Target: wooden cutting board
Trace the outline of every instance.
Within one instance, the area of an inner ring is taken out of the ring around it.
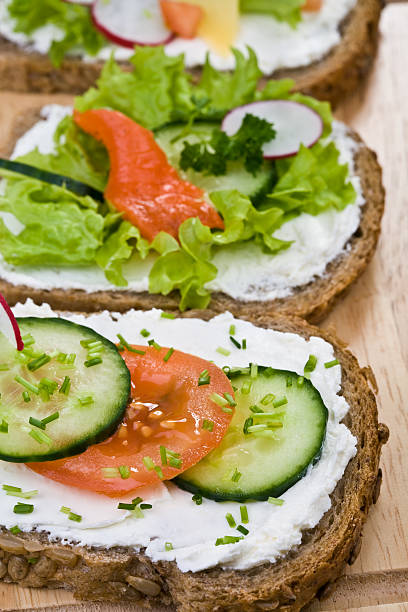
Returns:
[[[372,148],[376,150],[384,169],[384,181],[387,191],[387,204],[380,243],[374,260],[364,276],[324,324],[335,326],[340,337],[347,341],[362,365],[370,364],[375,372],[379,388],[378,398],[380,419],[388,424],[391,433],[390,440],[382,455],[384,478],[382,493],[368,520],[360,556],[339,582],[336,591],[326,600],[309,606],[309,612],[340,610],[364,612],[408,612],[408,371],[408,87],[407,76],[408,54],[408,2],[388,5],[382,16],[382,42],[376,67],[365,89],[359,92],[337,112],[337,116],[356,128]],[[125,612],[137,609],[133,606],[77,603],[68,592],[25,589],[0,583],[0,610],[58,610],[66,612]],[[0,140],[7,134],[10,118],[16,111],[40,102],[40,97],[0,94]]]

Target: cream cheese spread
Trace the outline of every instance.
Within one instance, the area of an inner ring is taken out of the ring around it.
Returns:
[[[294,30],[287,23],[281,22],[268,15],[242,14],[240,20],[240,30],[234,46],[246,54],[248,47],[252,47],[258,58],[260,68],[264,74],[270,74],[279,69],[306,66],[321,59],[341,42],[340,24],[356,5],[357,0],[324,0],[321,10],[315,13],[302,13],[302,20]],[[23,34],[14,32],[14,21],[7,12],[8,0],[0,0],[0,35],[20,46],[26,46],[28,50],[37,51],[44,54],[48,52],[53,40],[60,40],[64,34],[57,26],[47,25],[37,30],[29,37]],[[187,67],[199,66],[204,63],[206,55],[210,50],[205,41],[197,37],[191,40],[177,38],[165,46],[166,52],[170,55],[184,54]],[[86,61],[107,60],[113,51],[117,60],[128,60],[134,51],[121,47],[108,45],[99,52],[98,57],[82,56]],[[224,58],[210,51],[210,61],[218,69],[233,69],[235,61],[233,55]]]
[[[284,504],[278,507],[265,502],[247,502],[249,517],[249,534],[236,544],[215,546],[217,537],[236,534],[226,523],[225,515],[229,512],[239,521],[239,504],[234,502],[219,503],[205,499],[199,507],[192,500],[190,494],[169,483],[142,492],[141,496],[154,507],[137,520],[124,511],[116,510],[118,500],[79,490],[47,480],[22,465],[0,461],[0,484],[18,486],[26,490],[38,490],[38,495],[31,500],[34,506],[33,514],[17,515],[12,512],[16,500],[0,489],[0,508],[1,524],[9,528],[17,524],[23,530],[47,531],[51,539],[60,538],[65,542],[106,548],[121,546],[143,549],[153,561],[175,560],[181,571],[198,571],[214,566],[242,570],[267,562],[273,562],[301,543],[302,531],[314,527],[331,505],[329,496],[342,476],[347,465],[356,452],[356,440],[341,421],[349,409],[346,399],[339,395],[341,383],[341,369],[339,365],[326,370],[324,363],[334,358],[333,346],[316,336],[306,340],[298,335],[259,328],[246,321],[234,319],[230,313],[224,313],[207,322],[197,319],[164,319],[158,309],[146,312],[134,311],[121,315],[105,312],[86,316],[70,314],[66,318],[91,327],[114,342],[117,333],[122,333],[132,343],[144,343],[139,331],[146,327],[161,346],[170,346],[215,362],[220,367],[226,365],[242,367],[251,362],[294,371],[302,375],[310,353],[318,358],[316,369],[311,374],[311,381],[319,392],[328,410],[327,432],[321,458],[304,477],[283,495]],[[232,348],[228,358],[215,351],[224,338],[227,343],[231,323],[235,325],[237,337],[247,338],[247,351]],[[13,309],[16,316],[56,316],[48,305],[37,306],[29,299],[24,305],[18,304]],[[72,523],[60,511],[61,504],[84,516],[82,523]],[[165,551],[165,542],[172,542],[173,550]]]
[[[347,249],[347,243],[359,226],[361,207],[365,202],[360,180],[355,171],[354,156],[359,146],[347,133],[346,125],[334,120],[332,137],[340,153],[340,162],[349,166],[349,176],[357,194],[356,202],[340,212],[332,209],[315,216],[305,214],[286,222],[274,235],[284,240],[294,241],[290,248],[272,256],[263,252],[261,248],[253,243],[240,244],[222,248],[215,254],[213,262],[218,269],[217,279],[208,284],[208,289],[221,291],[235,299],[247,301],[266,301],[290,295],[295,287],[311,282],[316,277],[324,275],[327,264]],[[120,290],[141,292],[148,290],[148,276],[154,260],[153,255],[142,261],[136,254],[124,267],[124,274],[129,283],[127,288],[118,288],[109,283],[101,269],[95,266],[83,267],[65,267],[55,268],[9,265],[0,258],[0,277],[12,284],[45,289],[80,289],[87,292]],[[31,128],[16,144],[12,157],[22,156],[38,146],[41,153],[52,153],[54,146],[53,135],[60,120],[73,111],[69,106],[49,105],[42,109],[43,119]]]

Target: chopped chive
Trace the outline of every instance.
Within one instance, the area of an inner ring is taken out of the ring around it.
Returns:
[[[119,473],[122,479],[128,479],[130,476],[131,475],[129,466],[123,465],[121,466],[119,466],[118,471],[119,469]]]
[[[256,379],[258,375],[258,368],[257,364],[251,363],[250,370],[250,374],[251,378]]]
[[[310,372],[314,371],[317,363],[317,358],[316,356],[311,354],[308,359],[304,367],[304,372]]]
[[[46,417],[41,421],[43,425],[47,426],[46,425],[58,419],[60,415],[59,412],[56,412]]]
[[[136,506],[136,504],[132,503],[124,503],[120,502],[118,505],[118,509],[129,510],[134,510]]]
[[[137,497],[133,499],[132,502],[135,505],[137,505],[143,501],[143,499],[141,497]]]
[[[280,506],[284,504],[284,500],[282,499],[277,498],[273,497],[268,497],[268,503],[275,505]]]
[[[223,398],[220,394],[216,393],[212,393],[209,397],[209,399],[221,407],[229,405],[227,399]]]
[[[156,350],[160,351],[162,347],[153,339],[152,339],[148,341],[148,345],[153,347]]]
[[[251,426],[253,426],[253,417],[250,417],[246,419],[244,423],[243,432],[244,434],[248,434],[250,432],[248,431]]]
[[[198,381],[198,386],[201,386],[210,384],[210,381],[211,379],[207,368],[200,373]]]
[[[163,312],[161,314],[161,318],[171,319],[175,319],[176,317],[175,313],[171,313]]]
[[[33,336],[29,333],[21,337],[25,348],[30,346],[35,343],[35,340]]]
[[[282,418],[286,415],[285,414],[284,412],[263,412],[261,413],[256,413],[253,418],[259,420],[264,421],[277,420]]]
[[[44,353],[37,358],[27,363],[27,368],[32,372],[37,370],[44,366],[46,364],[50,362],[51,360],[50,356]]]
[[[72,353],[68,355],[66,359],[66,364],[72,365],[74,364],[76,359],[76,354],[74,353]]]
[[[242,476],[242,473],[239,472],[237,468],[236,469],[235,467],[234,472],[231,478],[231,481],[236,482],[238,482]]]
[[[286,379],[286,387],[288,388],[292,386],[292,378],[291,376],[287,376]]]
[[[225,536],[221,538],[217,538],[216,542],[215,543],[216,546],[230,544],[239,542],[239,541],[244,539],[243,536]]]
[[[88,348],[90,344],[94,342],[94,340],[93,339],[90,339],[86,340],[82,340],[80,341],[80,345],[85,348]]]
[[[143,462],[145,466],[149,471],[154,469],[155,465],[153,461],[150,457],[146,456],[147,457],[143,457]]]
[[[252,385],[252,381],[248,380],[245,380],[241,388],[241,394],[246,395],[248,395],[250,392]]]
[[[140,332],[141,335],[146,338],[147,337],[151,334],[150,333],[147,329],[142,329]]]
[[[270,393],[266,395],[261,399],[261,404],[263,405],[267,405],[271,403],[275,398],[275,395],[272,393]]]
[[[242,525],[239,525],[237,528],[238,531],[244,535],[248,535],[249,534],[249,530]]]
[[[298,376],[297,381],[297,385],[298,387],[302,387],[304,383],[304,377],[302,376]]]
[[[210,420],[204,419],[203,421],[202,428],[210,432],[212,432],[214,427],[214,422]]]
[[[127,350],[136,354],[145,355],[145,351],[141,351],[132,347],[125,339],[121,334],[117,334],[117,336],[120,342]]]
[[[120,476],[119,471],[116,467],[108,467],[104,468],[101,468],[101,471],[104,478],[116,478]]]
[[[94,349],[101,348],[103,349],[103,345],[102,341],[98,340],[95,340],[88,343],[87,346],[88,350],[90,350],[90,351]]]
[[[241,349],[241,344],[231,335],[230,334],[229,338],[232,343],[236,348]]]
[[[171,542],[166,542],[165,545],[165,549],[166,551],[170,551],[173,550],[173,546]]]
[[[37,419],[33,417],[29,417],[29,424],[30,424],[40,429],[45,430],[45,426],[42,422],[42,421]]]
[[[72,512],[70,512],[68,516],[68,519],[75,522],[79,522],[78,523],[82,521],[82,516]]]
[[[22,396],[25,403],[27,403],[31,401],[31,398],[28,391],[26,390],[22,392]]]
[[[167,465],[167,456],[166,449],[165,447],[161,445],[160,448],[160,452],[161,462],[163,466]]]
[[[119,352],[123,352],[125,349],[125,348],[122,344],[118,344],[117,347],[117,348]]]
[[[222,367],[223,372],[228,376],[229,375],[231,370],[230,366],[226,365]]]
[[[201,505],[203,501],[202,495],[198,494],[194,494],[192,497],[192,501],[197,505]]]
[[[137,506],[132,510],[132,514],[134,518],[144,518],[144,515],[140,507],[138,506]]]
[[[242,348],[244,351],[247,347],[247,341],[248,340],[244,339],[242,341]]]
[[[276,408],[280,407],[288,403],[286,396],[282,396],[284,397],[277,399],[273,401],[273,406]]]
[[[264,411],[259,407],[255,405],[253,405],[249,407],[249,409],[252,413],[257,414],[264,414]]]
[[[225,517],[230,527],[232,528],[236,526],[236,523],[231,513],[227,513]]]
[[[224,407],[221,407],[222,411],[227,414],[232,414],[233,412],[234,411],[230,408],[226,406],[222,406]]]
[[[247,429],[247,433],[255,433],[259,431],[262,431],[268,428],[266,424],[257,424],[255,425],[249,426]]]
[[[53,441],[49,436],[42,431],[37,429],[36,431],[32,429],[29,433],[30,436],[39,443],[41,444],[45,443],[49,445],[49,446],[52,445]]]
[[[94,401],[94,400],[93,396],[89,395],[91,396],[78,397],[78,401],[81,406],[84,406],[92,404]]]
[[[169,458],[168,462],[170,466],[174,468],[179,469],[182,467],[182,461],[180,458],[170,457]]]
[[[2,484],[2,488],[4,491],[13,492],[22,492],[22,489],[19,487],[17,487],[9,485],[4,484],[3,486]]]
[[[70,388],[71,384],[70,378],[69,376],[65,376],[64,380],[59,390],[59,393],[61,393],[67,396],[69,395]]]
[[[244,506],[240,506],[240,511],[241,519],[242,523],[246,524],[249,523],[248,510],[246,505],[242,505]]]
[[[151,509],[153,506],[150,504],[146,503],[142,503],[140,506],[141,510]]]
[[[327,362],[324,363],[324,367],[327,369],[333,367],[337,365],[340,365],[338,359],[334,359],[334,360]]]
[[[71,511],[71,509],[67,507],[63,506],[60,508],[60,512],[63,513],[67,514],[68,515]]]
[[[234,399],[230,393],[227,392],[223,394],[223,396],[227,401],[229,405],[234,407],[235,406],[237,405]]]
[[[22,533],[22,531],[16,524],[15,526],[11,527],[9,531],[14,535],[19,535],[17,534]]]
[[[236,328],[234,324],[231,324],[229,328],[229,335],[235,335],[236,331]]]
[[[0,364],[0,371],[9,371],[10,369],[10,367],[6,364]]]
[[[17,492],[8,490],[7,493],[8,496],[18,497],[24,499],[30,499],[38,494],[38,490],[33,490],[24,492],[22,491]]]
[[[164,362],[167,362],[171,357],[174,352],[174,348],[170,348],[166,354],[163,359]]]
[[[102,358],[98,357],[96,357],[85,361],[84,363],[85,367],[89,368],[90,367],[101,364],[103,362]]]
[[[34,511],[34,506],[31,504],[26,504],[19,502],[13,507],[13,512],[17,514],[30,514]]]
[[[56,357],[57,361],[61,363],[65,363],[67,358],[67,354],[65,353],[59,353]]]
[[[155,473],[156,472],[160,479],[163,479],[164,477],[162,470],[160,467],[161,466],[155,466],[154,469]]]
[[[215,351],[225,356],[229,356],[230,355],[230,351],[227,349],[222,347],[218,347]]]
[[[38,386],[36,386],[32,384],[28,381],[21,377],[22,376],[17,375],[14,379],[16,382],[20,384],[28,390],[37,395],[39,395],[40,390],[39,390]]]
[[[39,559],[39,557],[31,557],[27,559],[28,563],[33,565],[37,563]]]
[[[3,419],[1,423],[0,424],[0,433],[8,433],[8,423]]]

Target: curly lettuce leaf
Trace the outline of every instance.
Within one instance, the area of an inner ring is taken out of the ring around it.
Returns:
[[[295,27],[301,20],[301,7],[305,2],[305,0],[240,0],[240,11],[243,13],[257,13],[270,15],[280,21],[287,22],[291,27]]]
[[[15,265],[37,265],[46,266],[91,265],[95,260],[96,254],[102,243],[103,237],[104,217],[96,211],[97,204],[88,197],[80,197],[64,189],[29,179],[9,180],[5,196],[0,198],[0,211],[13,214],[25,228],[17,235],[9,230],[1,219],[0,222],[0,236],[1,252],[6,262]]]
[[[15,21],[15,31],[23,33],[29,36],[43,26],[50,24],[58,27],[63,33],[61,40],[54,40],[49,53],[51,60],[56,66],[60,66],[66,54],[82,49],[90,55],[94,56],[107,44],[106,40],[95,27],[92,22],[89,9],[79,5],[57,0],[42,0],[38,1],[26,0],[12,0],[8,5],[8,12]]]

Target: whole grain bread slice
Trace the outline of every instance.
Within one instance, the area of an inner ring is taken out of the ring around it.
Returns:
[[[329,588],[341,574],[346,565],[354,562],[360,550],[362,531],[370,506],[378,499],[381,482],[379,463],[381,448],[388,438],[387,426],[378,423],[375,397],[368,384],[374,380],[370,368],[360,368],[356,359],[333,334],[311,326],[298,318],[274,314],[242,317],[261,327],[299,334],[303,337],[318,336],[333,344],[335,355],[342,367],[342,393],[351,408],[343,421],[357,439],[357,454],[350,462],[343,477],[331,495],[332,505],[315,528],[304,531],[301,545],[273,564],[267,563],[245,571],[225,570],[214,568],[194,573],[182,573],[174,562],[154,563],[141,552],[136,553],[130,548],[100,549],[65,545],[57,541],[51,542],[46,533],[25,533],[15,536],[5,529],[0,528],[0,578],[7,582],[15,582],[27,587],[65,588],[73,591],[76,597],[83,600],[134,601],[142,608],[154,606],[168,606],[181,612],[247,612],[269,610],[297,611]],[[211,319],[213,312],[187,312],[179,316]]]
[[[385,194],[382,182],[382,172],[375,153],[367,147],[354,131],[349,130],[349,134],[359,145],[354,158],[356,172],[360,178],[363,192],[366,202],[362,209],[359,227],[349,241],[345,250],[327,266],[324,274],[305,285],[297,287],[289,296],[269,301],[246,301],[236,300],[221,292],[213,293],[210,308],[215,313],[228,310],[237,316],[249,315],[253,317],[260,315],[267,309],[286,314],[299,316],[315,323],[323,319],[356,280],[364,271],[374,254],[380,232],[385,198]],[[37,303],[48,302],[53,308],[61,310],[96,311],[105,309],[122,312],[133,308],[147,309],[155,307],[167,310],[178,310],[179,295],[175,291],[167,296],[150,294],[146,292],[138,292],[116,290],[88,293],[82,290],[73,289],[69,290],[59,289],[48,290],[19,285],[13,285],[0,278],[0,290],[11,305],[30,297]],[[35,108],[17,117],[11,129],[8,142],[0,145],[0,156],[7,157],[11,154],[18,138],[40,119],[40,108]]]
[[[357,4],[340,26],[342,38],[341,42],[321,60],[300,68],[276,71],[269,78],[279,78],[290,77],[296,80],[296,90],[302,91],[320,99],[329,100],[335,105],[347,94],[354,91],[367,73],[375,56],[378,42],[378,24],[384,0],[357,0]],[[65,59],[60,69],[55,68],[46,55],[30,52],[5,39],[0,36],[0,89],[19,92],[66,93],[82,93],[94,84],[100,73],[103,63],[99,62],[87,63],[78,58]],[[200,74],[195,69],[193,74]]]

